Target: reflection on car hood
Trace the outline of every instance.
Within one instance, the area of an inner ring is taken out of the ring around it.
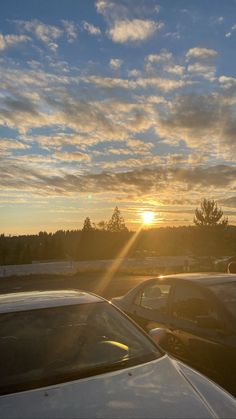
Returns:
[[[163,358],[144,364],[126,369],[55,386],[7,396],[0,397],[0,418],[14,417],[35,418],[102,418],[147,418],[236,418],[236,400],[196,372],[179,362],[164,356]]]

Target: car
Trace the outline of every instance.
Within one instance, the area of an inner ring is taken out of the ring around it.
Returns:
[[[232,256],[229,256],[218,259],[217,258],[214,262],[214,266],[216,271],[225,272],[227,272],[228,265],[232,262],[236,262],[236,255]]]
[[[231,274],[207,273],[185,273],[158,277],[147,280],[129,291],[125,296],[113,298],[112,302],[120,308],[147,331],[154,328],[159,328],[159,343],[168,353],[184,362],[212,379],[236,396],[236,275]]]
[[[0,295],[0,348],[1,352],[0,375],[0,417],[5,418],[138,418],[142,417],[155,418],[234,418],[236,414],[236,399],[202,375],[180,362],[171,358],[161,350],[145,332],[116,307],[106,300],[91,293],[69,290],[59,291],[23,292]]]

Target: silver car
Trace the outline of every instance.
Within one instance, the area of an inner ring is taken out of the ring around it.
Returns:
[[[182,363],[170,358],[158,348],[151,338],[108,301],[89,293],[65,290],[65,291],[34,292],[0,295],[0,348],[1,352],[0,375],[0,417],[5,418],[167,418],[236,418],[236,400],[212,382]]]

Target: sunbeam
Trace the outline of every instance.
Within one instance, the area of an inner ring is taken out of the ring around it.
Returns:
[[[128,242],[118,255],[117,258],[113,261],[105,274],[101,280],[97,288],[96,289],[96,293],[100,294],[104,292],[105,289],[108,285],[118,270],[122,263],[124,258],[125,258],[129,251],[131,247],[135,242],[141,231],[143,226],[143,223],[130,239]]]

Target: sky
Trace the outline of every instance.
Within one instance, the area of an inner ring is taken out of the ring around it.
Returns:
[[[40,231],[54,232],[61,229],[66,230],[80,229],[87,215],[95,223],[109,220],[116,205],[120,209],[127,226],[133,230],[139,229],[143,211],[152,211],[155,215],[153,226],[169,226],[192,225],[194,212],[203,198],[216,200],[231,224],[236,223],[236,0],[159,0],[90,0],[1,0],[0,29],[0,184],[0,233],[15,235],[24,234],[36,234]]]

